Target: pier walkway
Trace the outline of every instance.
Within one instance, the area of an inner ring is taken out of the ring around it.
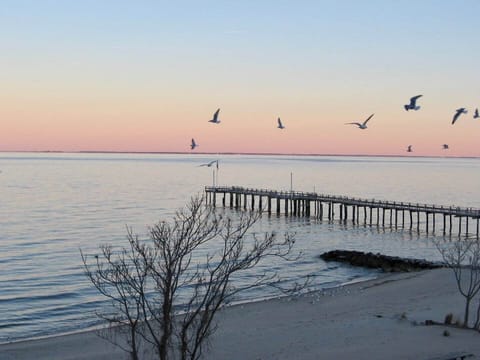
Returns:
[[[240,209],[240,208],[254,210],[288,216],[295,216],[314,217],[318,219],[338,220],[343,221],[351,220],[355,224],[367,224],[380,226],[405,227],[406,222],[411,230],[415,225],[419,232],[421,227],[427,232],[436,231],[436,224],[439,216],[443,224],[442,230],[444,234],[452,234],[454,227],[457,234],[474,235],[479,236],[480,209],[454,206],[445,206],[404,202],[357,198],[344,196],[320,194],[311,192],[289,191],[278,191],[266,189],[257,189],[234,186],[212,187],[208,185],[205,189],[208,204],[216,206],[218,197],[223,206]],[[476,223],[474,230],[469,226],[472,221]]]

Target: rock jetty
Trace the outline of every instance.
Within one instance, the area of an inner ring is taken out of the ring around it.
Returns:
[[[423,259],[417,259],[403,258],[384,255],[378,253],[376,254],[369,252],[367,253],[359,251],[339,250],[334,250],[320,254],[320,258],[326,261],[331,261],[344,262],[354,266],[359,266],[369,268],[374,268],[383,270],[385,272],[409,272],[442,267],[442,264],[430,262]]]

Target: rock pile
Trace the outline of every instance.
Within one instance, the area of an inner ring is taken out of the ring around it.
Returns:
[[[442,267],[442,264],[430,262],[423,259],[415,259],[395,257],[380,254],[368,253],[358,251],[340,250],[333,250],[320,255],[320,258],[326,261],[335,261],[348,263],[354,266],[358,266],[381,269],[385,272],[409,272]]]

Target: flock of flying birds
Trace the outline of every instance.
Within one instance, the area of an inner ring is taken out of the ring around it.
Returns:
[[[411,98],[409,103],[404,105],[404,109],[407,111],[411,110],[415,111],[419,110],[422,106],[417,105],[417,100],[424,95],[416,95]],[[358,128],[363,130],[367,129],[367,124],[370,119],[375,115],[371,114],[364,122],[352,122],[344,124],[346,125],[354,125],[358,126]],[[462,114],[466,114],[468,113],[467,109],[462,107],[456,110],[451,123],[453,126],[458,119]],[[216,124],[220,123],[219,117],[220,107],[214,114],[212,119],[207,121]],[[285,127],[279,117],[277,120],[277,128],[281,129],[285,129]],[[192,137],[191,142],[191,150],[194,150],[198,145]],[[473,118],[475,119],[480,118],[479,111],[477,107],[474,112]],[[442,148],[445,150],[449,149],[449,144],[442,144]],[[412,152],[412,145],[408,145],[406,152]],[[212,164],[205,164],[206,166],[210,166],[216,161],[213,161]]]
[[[406,111],[412,110],[416,111],[422,108],[417,104],[417,100],[424,95],[417,95],[409,99],[411,101],[403,106]],[[468,113],[467,109],[462,107],[456,110],[451,123],[453,126],[458,119],[462,114],[466,114]],[[358,126],[361,130],[367,129],[367,123],[375,114],[371,114],[363,123],[356,122],[346,123],[346,125],[354,125]],[[476,108],[474,112],[473,118],[476,119],[480,117],[478,108]],[[449,149],[449,144],[442,144],[442,148],[445,150]],[[412,152],[412,145],[408,145],[406,152]]]
[[[220,110],[220,108],[216,110],[216,111],[214,114],[212,119],[207,121],[215,124],[219,124],[221,122],[219,118],[218,118]],[[193,150],[200,145],[196,143],[193,137],[191,140],[191,144],[190,146],[191,150]],[[278,118],[277,121],[277,128],[281,129],[285,129],[285,127],[282,122],[280,118]],[[212,165],[208,165],[206,166],[210,166]],[[213,164],[215,162],[214,160]]]

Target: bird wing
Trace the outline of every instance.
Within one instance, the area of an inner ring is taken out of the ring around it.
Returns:
[[[362,124],[361,124],[357,122],[351,122],[349,123],[344,123],[347,124],[352,124],[356,125],[360,127]]]
[[[214,114],[213,119],[216,121],[217,120],[220,109],[221,108],[217,109],[217,110]]]
[[[455,123],[462,112],[458,110],[460,110],[461,109],[457,110],[457,111],[453,117],[452,123],[451,124],[453,125]]]
[[[416,95],[418,96],[411,97],[410,100],[410,104],[407,106],[410,108],[415,108],[416,103],[417,99],[423,96],[424,95]]]
[[[479,108],[475,109],[475,117],[479,117],[479,110],[478,109]]]
[[[277,121],[279,126],[282,127],[283,126],[280,118],[278,118]]]
[[[363,123],[363,125],[367,125],[366,124],[374,115],[375,114],[371,114]]]

